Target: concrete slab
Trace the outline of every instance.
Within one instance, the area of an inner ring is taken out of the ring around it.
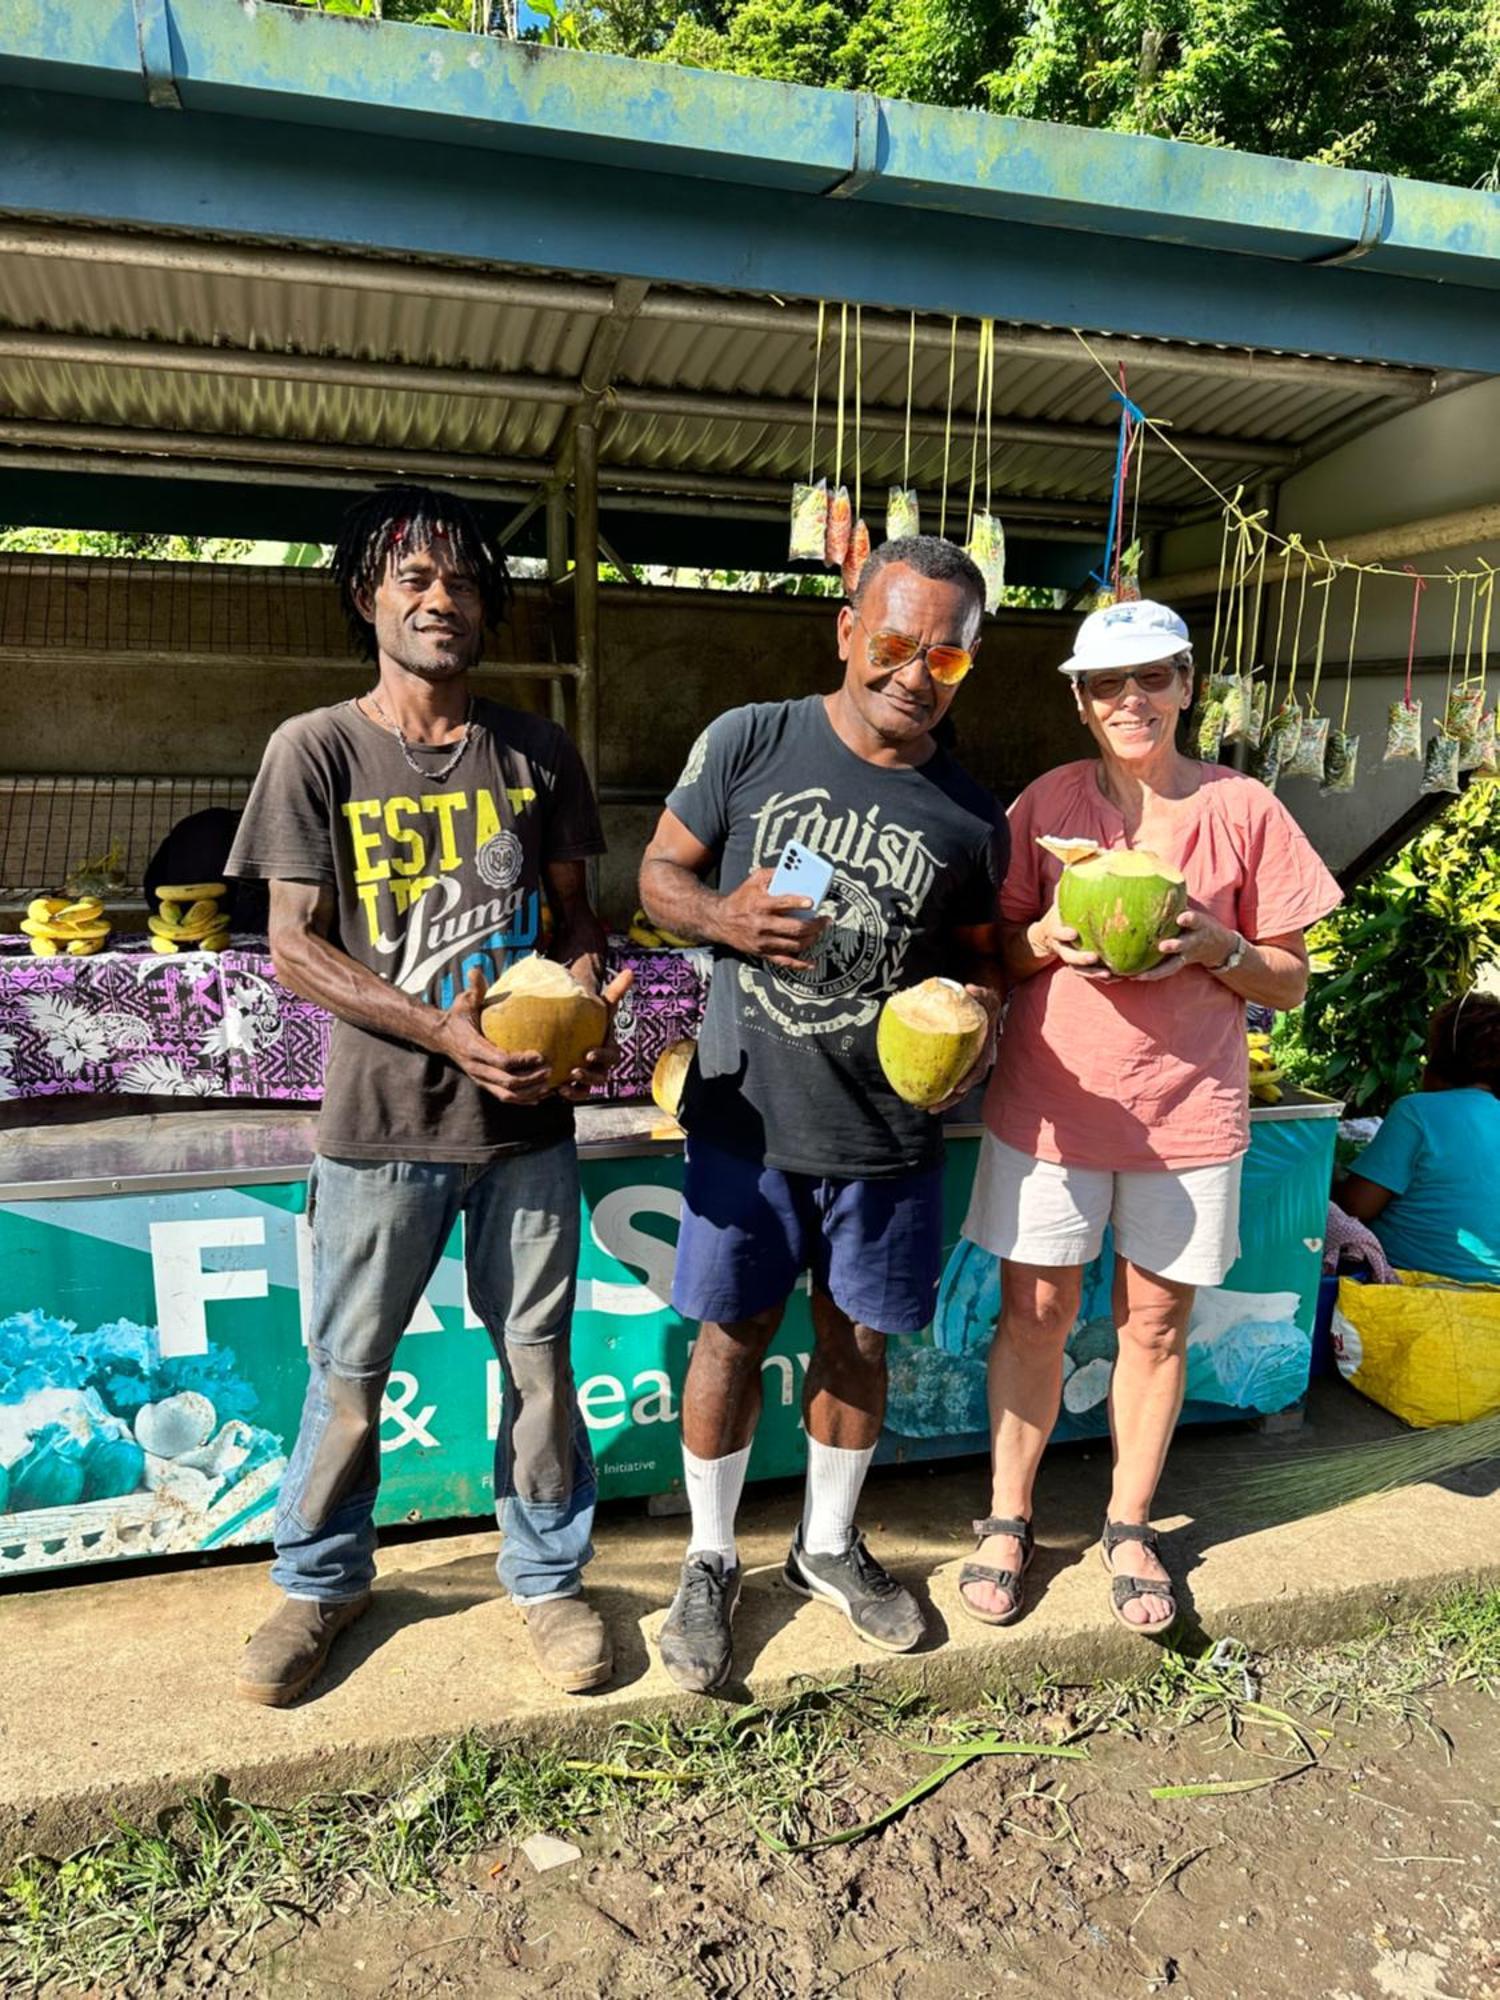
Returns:
[[[594,1697],[559,1697],[535,1673],[519,1615],[497,1594],[493,1532],[436,1534],[385,1549],[372,1611],[342,1640],[322,1688],[289,1712],[238,1703],[230,1691],[239,1646],[276,1600],[259,1560],[154,1575],[120,1569],[83,1584],[17,1592],[0,1599],[0,1849],[55,1851],[98,1834],[112,1812],[150,1813],[219,1773],[242,1795],[268,1800],[387,1776],[465,1729],[595,1733],[627,1713],[680,1703],[649,1645],[673,1591],[687,1524],[622,1506],[602,1512],[590,1589],[613,1629],[618,1669],[612,1687]],[[798,1599],[776,1580],[799,1499],[791,1486],[753,1492],[744,1507],[741,1548],[749,1576],[736,1628],[738,1697],[775,1694],[798,1675],[831,1676],[857,1666],[916,1679],[954,1698],[1044,1669],[1078,1681],[1141,1669],[1150,1653],[1109,1617],[1106,1583],[1094,1548],[1108,1487],[1108,1450],[1078,1445],[1050,1453],[1037,1496],[1038,1549],[1026,1618],[999,1632],[964,1617],[955,1590],[970,1517],[986,1509],[984,1468],[975,1461],[874,1474],[861,1517],[876,1549],[930,1605],[931,1638],[924,1651],[898,1660],[866,1648],[831,1609]],[[1500,1580],[1500,1499],[1492,1468],[1290,1525],[1246,1532],[1200,1516],[1195,1500],[1228,1448],[1283,1451],[1382,1434],[1396,1427],[1339,1384],[1318,1387],[1301,1438],[1185,1433],[1174,1449],[1159,1522],[1172,1528],[1170,1553],[1201,1631],[1240,1638],[1252,1647],[1325,1641],[1366,1628],[1375,1614],[1406,1610],[1464,1578]]]

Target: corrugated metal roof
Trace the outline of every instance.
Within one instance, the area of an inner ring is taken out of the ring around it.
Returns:
[[[11,352],[0,336],[0,438],[85,448],[64,426],[89,426],[92,463],[129,451],[140,432],[200,438],[195,457],[233,461],[246,440],[348,452],[441,453],[465,462],[477,480],[550,470],[611,295],[547,272],[490,269],[477,274],[498,296],[443,297],[445,273],[394,262],[342,284],[338,259],[288,259],[289,275],[268,275],[250,251],[242,268],[198,269],[180,242],[154,260],[139,239],[123,263],[120,238],[49,235],[47,254],[27,254],[24,228],[0,240],[0,295]],[[747,499],[746,479],[774,485],[835,470],[839,313],[830,312],[820,359],[807,310],[787,311],[784,329],[771,302],[657,287],[627,329],[598,413],[603,490],[636,472],[684,476]],[[1030,435],[997,437],[988,453],[962,430],[983,412],[970,324],[954,370],[954,434],[946,447],[951,506],[965,504],[971,478],[1018,510],[1035,501],[1096,516],[1111,487],[1117,380],[1065,334],[1030,352],[1024,327],[999,327],[992,423],[1036,426]],[[1156,341],[1125,346],[1129,395],[1155,419],[1213,451],[1201,467],[1221,488],[1249,482],[1328,429],[1377,421],[1421,392],[1422,377],[1367,365],[1262,362],[1250,375],[1204,373],[1203,351]],[[855,431],[855,315],[848,315],[843,476],[874,494],[907,473],[907,341],[888,319],[872,322],[860,373],[865,426]],[[949,324],[923,320],[914,355],[909,480],[930,496],[942,485],[949,392]],[[1155,442],[1146,447],[1139,496],[1146,508],[1176,515],[1211,497],[1193,471]],[[459,384],[350,381],[349,364],[513,376],[502,392],[459,393]],[[272,356],[300,356],[330,379],[279,380]],[[47,350],[53,336],[106,343],[80,360]],[[631,408],[632,390],[669,398],[670,408]],[[815,444],[809,412],[816,378],[819,414]],[[547,284],[562,286],[562,304],[549,307]]]

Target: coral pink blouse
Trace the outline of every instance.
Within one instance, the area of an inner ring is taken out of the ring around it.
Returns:
[[[1090,979],[1056,962],[1013,989],[984,1108],[987,1127],[1005,1144],[1044,1160],[1104,1170],[1182,1169],[1230,1160],[1249,1146],[1246,1003],[1205,968],[1192,966],[1166,980]],[[1285,807],[1260,782],[1221,766],[1207,764],[1168,841],[1153,834],[1154,850],[1184,874],[1191,902],[1252,942],[1305,929],[1342,900],[1337,884]],[[1061,767],[1030,784],[1009,811],[1013,856],[999,901],[1002,919],[1030,923],[1050,907],[1062,865],[1036,843],[1038,835],[1089,837],[1105,848],[1129,847],[1121,813],[1097,783],[1098,764],[1089,759]]]

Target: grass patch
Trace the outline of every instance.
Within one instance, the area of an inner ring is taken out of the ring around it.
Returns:
[[[62,1985],[124,1993],[193,1951],[230,1971],[247,1968],[262,1930],[315,1918],[352,1891],[438,1895],[445,1871],[484,1850],[536,1831],[576,1836],[610,1823],[653,1834],[697,1835],[727,1815],[731,1840],[753,1832],[791,1850],[839,1843],[884,1824],[926,1788],[935,1762],[956,1770],[1005,1739],[1027,1738],[1047,1755],[1107,1731],[1163,1736],[1206,1727],[1255,1755],[1302,1767],[1328,1744],[1330,1731],[1372,1720],[1431,1726],[1426,1697],[1436,1688],[1463,1685],[1500,1695],[1500,1591],[1472,1588],[1449,1595],[1406,1626],[1386,1626],[1344,1647],[1256,1660],[1227,1640],[1198,1658],[1160,1651],[1140,1677],[1074,1689],[1051,1677],[995,1691],[969,1715],[940,1714],[923,1695],[865,1680],[805,1685],[784,1701],[731,1708],[708,1702],[684,1713],[620,1722],[594,1762],[554,1746],[461,1739],[394,1791],[321,1795],[284,1808],[262,1808],[217,1785],[146,1826],[127,1824],[66,1861],[27,1857],[0,1884],[0,1987]],[[1064,1785],[1042,1790],[1034,1770],[1024,1791],[1003,1802],[1002,1821],[1043,1841],[1074,1841]],[[1229,1790],[1269,1780],[1223,1780]]]
[[[314,1797],[287,1808],[261,1808],[217,1786],[146,1827],[121,1822],[116,1832],[63,1862],[27,1857],[0,1887],[0,1989],[13,1980],[111,1985],[159,1972],[188,1948],[248,1949],[263,1928],[279,1918],[313,1919],[352,1887],[421,1895],[435,1893],[444,1870],[489,1846],[541,1830],[565,1836],[654,1813],[680,1826],[684,1809],[700,1822],[733,1807],[790,1842],[853,1826],[869,1800],[870,1752],[877,1742],[926,1725],[928,1704],[913,1693],[856,1683],[806,1687],[777,1705],[706,1706],[688,1716],[620,1723],[599,1762],[569,1756],[556,1746],[508,1745],[465,1736],[391,1795],[351,1792]]]

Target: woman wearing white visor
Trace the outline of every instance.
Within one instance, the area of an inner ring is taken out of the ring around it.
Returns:
[[[1059,1411],[1064,1343],[1077,1318],[1083,1273],[1112,1223],[1116,1260],[1112,1311],[1120,1339],[1109,1400],[1115,1474],[1101,1542],[1115,1617],[1143,1635],[1166,1631],[1178,1609],[1150,1524],[1151,1506],[1184,1394],[1186,1330],[1196,1286],[1220,1284],[1237,1256],[1240,1159],[1249,1142],[1246,1001],[1287,1009],[1302,1001],[1308,976],[1304,930],[1341,900],[1338,887],[1284,807],[1256,780],[1181,752],[1177,724],[1194,696],[1188,628],[1170,607],[1134,600],[1090,614],[1063,669],[1098,754],[1050,772],[1025,790],[1010,811],[1013,859],[1001,898],[1002,940],[1013,993],[984,1106],[987,1130],[964,1234],[1002,1260],[1002,1309],[988,1368],[994,1470],[991,1516],[974,1524],[978,1548],[959,1576],[964,1607],[981,1622],[1007,1624],[1020,1614],[1032,1540],[1032,1491],[1040,1458]],[[1184,875],[1190,900],[1160,967],[1132,978],[1111,977],[1058,916],[1055,895],[1062,864],[1036,843],[1041,835],[1090,841],[1105,849],[1146,848]]]

